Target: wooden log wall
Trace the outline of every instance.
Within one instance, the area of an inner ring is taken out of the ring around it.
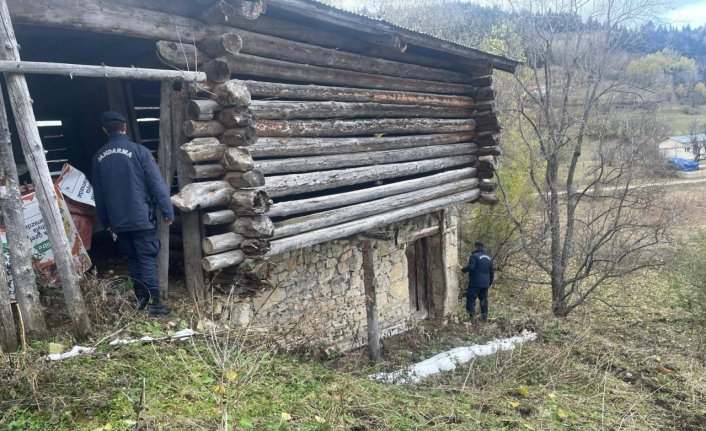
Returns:
[[[203,269],[213,272],[235,267],[247,275],[254,267],[262,277],[262,262],[271,255],[354,234],[461,202],[495,203],[493,176],[497,158],[501,153],[497,140],[500,128],[495,105],[493,83],[487,66],[463,70],[433,67],[433,61],[424,65],[379,59],[258,34],[256,24],[249,25],[250,32],[238,28],[233,8],[221,2],[204,10],[201,18],[211,29],[229,29],[193,44],[164,40],[156,42],[159,58],[178,68],[201,66],[209,81],[198,84],[187,107],[184,132],[192,139],[180,149],[191,165],[188,173],[194,181],[171,200],[181,211],[199,211],[205,234],[203,241]]]

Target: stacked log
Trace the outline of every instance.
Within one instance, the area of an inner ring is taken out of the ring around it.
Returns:
[[[475,153],[477,157],[474,166],[477,170],[477,176],[481,181],[480,187],[483,192],[476,201],[489,205],[496,205],[500,200],[492,193],[497,185],[492,181],[497,165],[497,157],[502,154],[499,144],[499,135],[501,129],[498,118],[498,114],[494,100],[495,96],[492,75],[472,79],[469,83],[476,88],[473,97],[475,101],[471,118],[475,121],[476,143],[478,147]]]

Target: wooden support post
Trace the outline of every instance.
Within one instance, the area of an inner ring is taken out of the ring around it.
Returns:
[[[171,119],[172,106],[171,108],[172,87],[173,83],[165,80],[161,82],[160,99],[160,113],[158,157],[159,167],[168,189],[170,189],[174,178],[176,168],[174,165],[173,156],[174,148],[172,144],[172,137],[173,133]],[[162,222],[164,217],[159,217],[158,230],[161,245],[158,257],[158,284],[161,298],[166,298],[168,294],[169,257],[170,243],[169,236],[170,226]]]
[[[187,290],[194,300],[199,300],[203,297],[205,286],[205,280],[202,267],[201,228],[198,211],[181,212],[184,258],[184,267]],[[183,125],[188,101],[188,92],[183,88],[181,92],[172,92],[172,109],[171,124],[176,125]],[[189,175],[190,163],[185,156],[182,151],[175,151],[176,168],[179,190],[192,182]],[[177,148],[184,144],[187,140],[182,127],[172,127],[173,147]]]
[[[376,285],[374,265],[374,250],[372,240],[368,239],[363,239],[362,244],[363,277],[365,293],[369,355],[371,362],[379,362],[381,349],[380,344],[380,332],[378,318],[376,295]]]
[[[24,75],[6,73],[5,76],[12,109],[25,158],[33,181],[41,212],[50,241],[56,265],[60,274],[66,304],[73,323],[75,333],[78,339],[85,339],[91,331],[91,324],[86,311],[79,283],[80,277],[74,269],[70,246],[64,228],[58,204],[58,198],[51,178],[32,107],[32,102]],[[0,48],[0,60],[20,60],[18,47],[7,6],[6,0],[0,0],[0,40],[5,41]]]
[[[16,350],[18,343],[17,334],[12,311],[8,289],[8,280],[6,274],[4,262],[4,257],[0,262],[0,352],[11,352]]]
[[[25,332],[32,338],[41,338],[45,336],[47,331],[38,293],[35,273],[32,264],[32,248],[27,238],[19,189],[19,181],[12,146],[2,91],[0,89],[0,185],[5,187],[6,191],[5,196],[0,197],[0,209],[3,213],[8,243],[12,245],[9,249],[10,253],[11,276],[14,281],[15,290],[20,312],[24,321]],[[6,284],[0,283],[0,290],[6,289]]]
[[[135,117],[129,112],[131,111],[126,95],[123,81],[119,80],[106,80],[106,89],[109,107],[110,110],[117,112],[124,116],[127,120],[128,128],[128,136],[135,142],[139,144],[140,140],[139,130],[137,128],[137,123]]]

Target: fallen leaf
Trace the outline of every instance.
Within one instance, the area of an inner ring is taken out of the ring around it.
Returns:
[[[234,381],[237,379],[238,375],[239,374],[235,371],[232,370],[228,372],[226,376],[229,381]]]
[[[226,391],[225,386],[220,384],[212,386],[212,390],[213,392],[219,394],[224,394]]]
[[[523,386],[520,386],[517,390],[517,394],[521,396],[527,396],[529,392],[527,388]]]
[[[520,403],[516,401],[510,401],[509,403],[510,407],[514,408],[518,408],[520,405]]]
[[[286,412],[282,412],[281,415],[281,419],[284,421],[289,421],[293,418],[292,417],[290,414]]]
[[[663,374],[668,375],[673,373],[674,371],[661,365],[657,365],[655,368],[657,371]]]

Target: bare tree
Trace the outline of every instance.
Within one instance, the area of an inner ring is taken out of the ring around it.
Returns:
[[[524,250],[545,275],[551,288],[553,314],[564,317],[587,299],[605,282],[657,263],[655,247],[665,239],[665,216],[660,188],[643,186],[642,181],[660,136],[660,131],[653,112],[642,103],[644,91],[625,81],[627,60],[624,50],[631,41],[619,39],[618,27],[640,22],[652,12],[651,0],[540,0],[514,6],[521,19],[515,24],[527,63],[516,73],[518,96],[507,111],[506,126],[516,131],[517,142],[506,142],[505,145],[523,145],[528,158],[530,180],[534,191],[532,200],[512,203],[506,199],[509,212],[519,229]]]
[[[694,156],[694,160],[697,161],[706,160],[706,123],[702,123],[697,120],[692,120],[688,126],[688,135]]]

